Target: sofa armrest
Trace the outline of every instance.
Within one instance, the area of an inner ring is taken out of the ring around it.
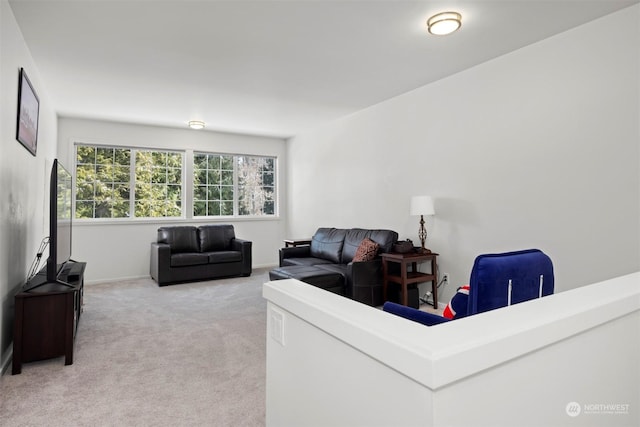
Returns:
[[[444,323],[449,321],[449,319],[427,312],[416,309],[411,307],[407,307],[399,304],[387,301],[383,306],[383,310],[390,313],[421,324],[428,326]]]
[[[171,249],[169,244],[163,243],[151,242],[150,261],[150,274],[153,279],[160,284],[168,280],[168,276],[171,264]]]
[[[236,251],[240,251],[242,255],[242,269],[241,274],[244,276],[250,276],[252,269],[252,241],[245,240],[243,239],[235,238],[231,240],[231,246],[232,250]]]
[[[365,284],[376,285],[382,285],[382,263],[380,259],[375,259],[370,261],[354,262],[350,262],[347,266],[347,276],[349,284],[355,286],[364,286]]]
[[[298,246],[296,247],[287,247],[279,249],[279,266],[282,267],[283,265],[282,261],[287,258],[296,258],[311,257],[310,246]]]
[[[381,259],[378,258],[370,261],[356,262],[351,262],[347,264],[346,295],[351,298],[360,302],[373,306],[378,306],[383,304],[382,289],[383,284],[382,263]]]

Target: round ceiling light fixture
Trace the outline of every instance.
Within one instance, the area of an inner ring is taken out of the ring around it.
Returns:
[[[205,127],[205,123],[202,121],[193,120],[188,122],[188,126],[192,129],[194,129],[199,130],[204,128]]]
[[[454,32],[461,27],[461,15],[456,12],[442,12],[430,17],[427,22],[428,29],[429,33],[436,35],[446,35]]]

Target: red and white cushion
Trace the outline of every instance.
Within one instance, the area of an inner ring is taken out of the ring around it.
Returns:
[[[445,308],[443,313],[443,317],[450,319],[465,317],[467,314],[467,310],[470,285],[465,285],[457,289],[456,293],[449,302]]]

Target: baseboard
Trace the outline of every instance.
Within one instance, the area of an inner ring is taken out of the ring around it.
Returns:
[[[87,285],[100,284],[104,283],[124,281],[131,280],[137,280],[151,277],[148,274],[146,275],[131,276],[112,278],[108,278],[89,280],[85,280],[84,284]]]
[[[260,265],[255,265],[251,268],[256,269],[272,269],[278,267],[278,265],[276,264],[264,264]]]
[[[103,279],[85,280],[84,284],[86,285],[103,284],[101,283],[117,282],[131,280],[137,280],[141,279],[150,278],[150,275],[139,275],[135,276],[131,276]],[[264,264],[260,265],[254,265],[251,270],[266,269],[272,269],[277,267],[277,264]]]

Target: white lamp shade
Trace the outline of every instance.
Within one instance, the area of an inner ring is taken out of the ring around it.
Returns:
[[[435,215],[433,200],[430,196],[414,196],[411,200],[411,204],[410,215]]]

